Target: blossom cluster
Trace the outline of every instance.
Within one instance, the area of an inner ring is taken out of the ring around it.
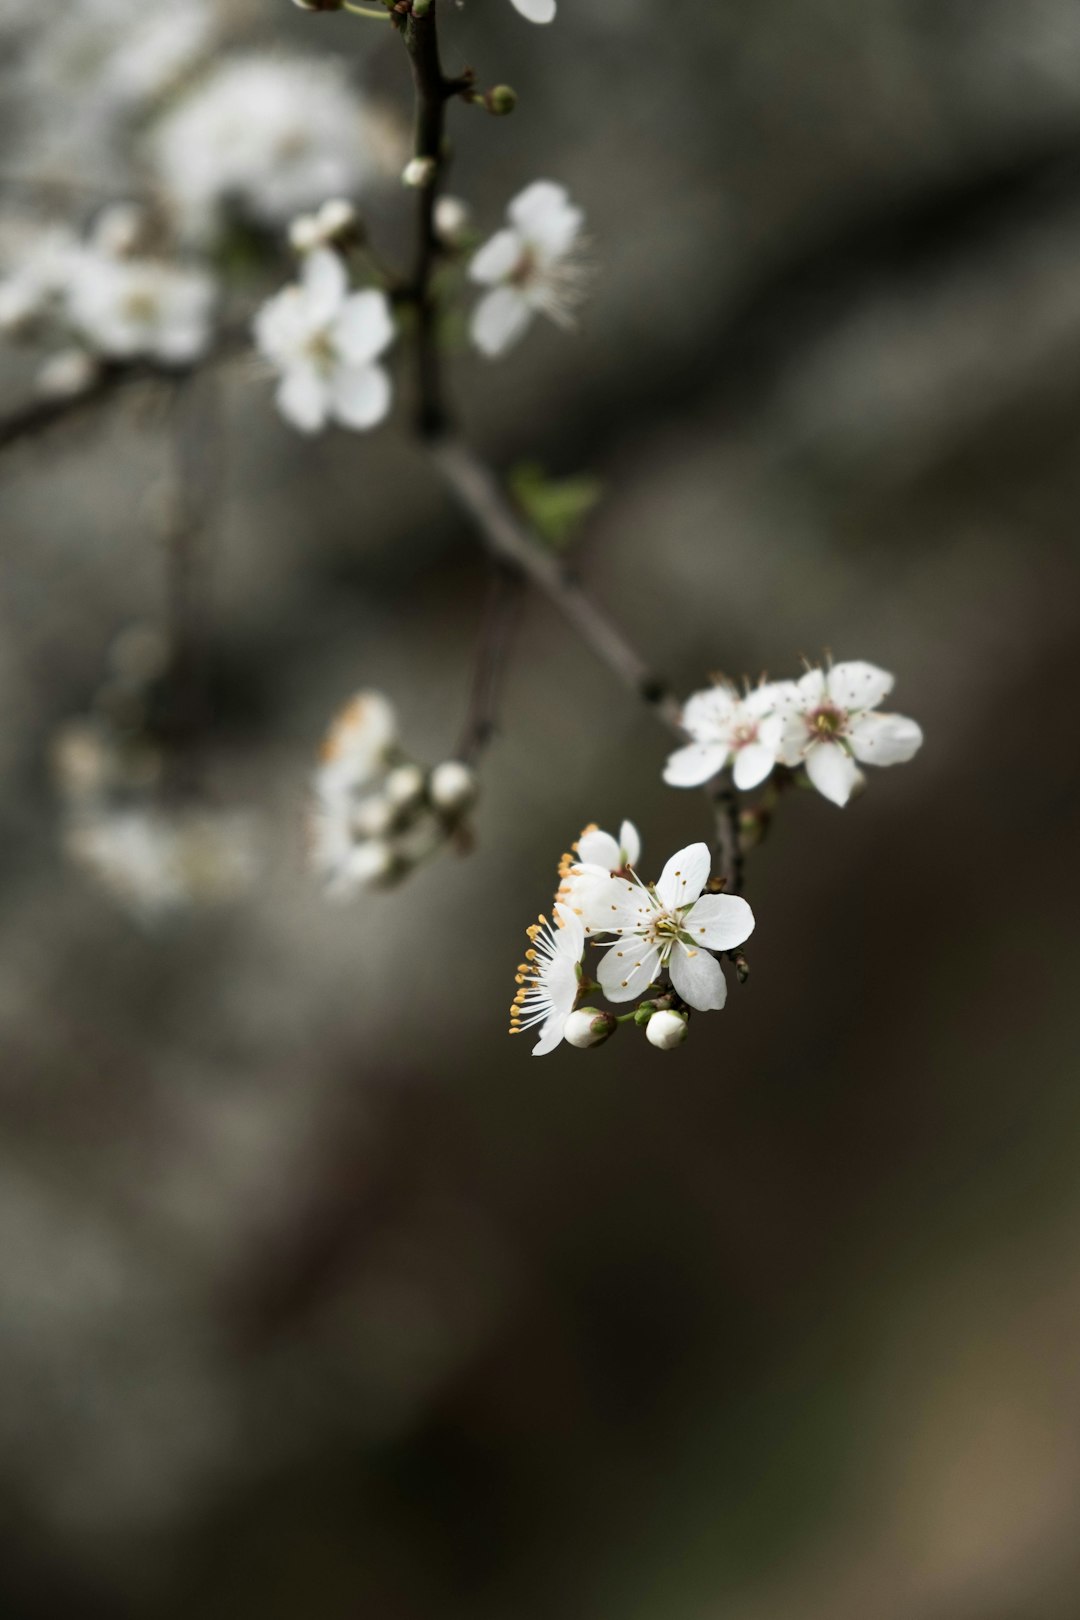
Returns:
[[[656,882],[645,882],[639,874],[641,846],[635,826],[626,821],[617,838],[590,825],[561,863],[552,923],[543,915],[528,931],[530,946],[518,970],[518,988],[511,1010],[511,1033],[538,1028],[534,1056],[546,1055],[564,1040],[586,1048],[607,1039],[621,1022],[612,1014],[581,1004],[595,990],[615,1005],[638,1002],[636,1010],[621,1019],[644,1026],[651,1044],[667,1050],[685,1039],[689,1011],[721,1010],[726,1002],[727,984],[718,956],[733,952],[749,938],[756,921],[746,900],[710,884],[711,856],[705,843],[691,844],[670,857]],[[584,964],[589,947],[602,950],[593,976]]]
[[[826,668],[809,668],[799,680],[763,683],[743,694],[725,680],[693,695],[682,709],[682,725],[692,741],[671,754],[664,771],[665,782],[676,787],[701,787],[730,767],[734,787],[746,791],[762,784],[778,766],[804,770],[809,783],[834,804],[842,807],[865,781],[860,765],[887,766],[911,760],[923,741],[919,724],[903,716],[877,712],[879,703],[891,692],[895,680],[889,673],[865,661],[848,661]]]
[[[53,738],[50,762],[63,806],[63,850],[71,862],[140,922],[150,927],[176,915],[241,899],[251,893],[260,872],[259,838],[255,818],[245,810],[221,810],[189,794],[172,792],[168,782],[169,752],[155,736],[154,707],[167,674],[169,649],[154,627],[134,625],[118,635],[109,651],[107,672],[96,693],[91,713],[62,725]]]
[[[377,691],[357,693],[334,718],[323,744],[309,818],[308,861],[330,900],[346,900],[363,890],[393,886],[445,847],[451,839],[465,836],[465,817],[476,799],[477,785],[474,770],[461,760],[448,759],[428,771],[405,753],[400,741],[397,716],[387,697]]]

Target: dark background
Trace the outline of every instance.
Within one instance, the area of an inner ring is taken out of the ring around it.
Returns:
[[[5,458],[0,698],[3,1061],[0,1067],[0,1606],[5,1614],[421,1620],[1063,1620],[1077,1611],[1080,1482],[1080,1103],[1074,1054],[1080,364],[1080,14],[1068,0],[563,1],[557,26],[531,30],[503,0],[473,0],[446,21],[447,58],[519,89],[519,112],[502,122],[458,109],[455,183],[487,229],[528,179],[562,179],[587,209],[598,278],[578,336],[537,328],[511,359],[453,364],[468,431],[493,461],[596,473],[607,491],[580,549],[585,577],[682,692],[716,668],[783,675],[825,647],[896,671],[896,706],[924,724],[924,751],[845,810],[795,794],[750,868],[753,980],[669,1058],[626,1031],[602,1051],[535,1062],[504,1030],[522,929],[549,900],[554,861],[585,822],[638,822],[650,864],[709,830],[703,800],[662,787],[666,739],[544,605],[529,608],[485,775],[474,854],[434,865],[404,890],[328,911],[303,872],[300,824],[313,751],[329,715],[356,686],[388,689],[420,758],[447,753],[460,722],[486,575],[470,537],[401,428],[304,442],[274,416],[268,388],[237,367],[226,390],[227,487],[214,561],[212,795],[264,813],[267,869],[251,902],[147,934],[62,862],[45,757],[52,728],[86,706],[117,628],[158,608],[162,559],[145,517],[167,455],[152,411],[122,400]],[[407,70],[393,39],[341,17],[304,18],[284,4],[259,9],[260,38],[360,54],[363,80],[407,113]],[[401,239],[405,204],[392,188],[373,211],[390,244]]]

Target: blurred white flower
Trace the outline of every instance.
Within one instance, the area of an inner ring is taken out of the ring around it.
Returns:
[[[530,946],[517,974],[518,989],[511,1007],[510,1034],[516,1034],[539,1025],[539,1037],[531,1055],[536,1057],[548,1054],[563,1040],[566,1024],[578,995],[579,983],[578,971],[584,951],[584,931],[579,919],[561,907],[555,906],[555,926],[543,916],[527,930]]]
[[[608,1000],[621,1003],[642,994],[660,971],[666,969],[677,992],[688,1005],[702,1011],[722,1008],[726,999],[726,983],[719,964],[709,951],[729,951],[742,944],[754,929],[754,917],[748,903],[740,897],[721,894],[702,894],[709,877],[711,859],[707,845],[698,842],[679,851],[668,861],[655,887],[647,886],[635,875],[610,879],[606,892],[597,900],[598,914],[607,913],[602,932],[618,937],[599,963],[597,978]]]
[[[326,248],[345,243],[357,236],[360,224],[358,211],[348,199],[334,198],[324,202],[315,213],[299,215],[291,221],[288,234],[291,246],[297,253],[307,253],[319,248]]]
[[[224,62],[180,101],[160,122],[151,141],[151,158],[183,233],[199,241],[217,234],[232,209],[256,224],[283,227],[296,215],[330,197],[356,194],[371,180],[381,162],[368,115],[340,64],[329,60],[251,54]]]
[[[450,247],[456,247],[461,243],[468,230],[471,220],[471,212],[467,203],[458,197],[447,195],[437,197],[434,208],[433,223],[435,232],[440,241]]]
[[[478,782],[476,773],[470,766],[459,760],[447,760],[436,766],[431,772],[428,788],[432,802],[437,808],[451,814],[457,814],[473,803],[477,796]]]
[[[903,716],[873,712],[894,686],[894,676],[867,662],[853,661],[833,665],[829,670],[811,669],[797,682],[784,683],[777,688],[785,720],[780,759],[791,768],[802,764],[815,788],[832,802],[842,807],[865,778],[855,762],[884,766],[909,761],[921,745],[924,735],[916,722]]]
[[[71,347],[55,352],[39,367],[35,380],[36,390],[45,397],[56,399],[74,399],[93,387],[101,374],[100,362],[83,348]]]
[[[372,428],[388,414],[391,397],[390,377],[375,361],[393,340],[394,330],[388,302],[383,292],[372,289],[350,294],[345,268],[337,254],[318,248],[303,260],[300,283],[286,288],[261,308],[255,320],[256,346],[282,375],[275,399],[282,414],[293,426],[306,433],[319,432],[331,419],[356,430]]]
[[[92,351],[110,359],[127,361],[145,357],[169,364],[188,364],[204,353],[210,341],[215,293],[215,283],[207,271],[172,266],[160,261],[117,258],[88,251],[78,257],[67,291],[66,310],[72,325]]]
[[[224,903],[241,897],[253,888],[260,866],[251,818],[237,812],[221,813],[199,808],[176,810],[132,808],[95,813],[74,819],[66,830],[65,847],[70,858],[114,896],[127,909],[147,923],[187,908]]]
[[[777,709],[784,690],[779,684],[763,684],[743,697],[730,683],[722,682],[691,696],[682,712],[682,725],[693,741],[669,756],[663,775],[669,785],[680,787],[700,787],[733,761],[733,784],[743,791],[760,784],[772,771],[779,757],[785,721]]]
[[[31,227],[19,231],[4,244],[3,259],[11,269],[0,282],[0,332],[17,335],[46,314],[53,313],[68,287],[75,268],[84,250],[75,234],[64,226]]]
[[[556,15],[556,0],[510,0],[520,14],[533,23],[543,24],[550,23]]]
[[[487,357],[501,355],[523,336],[535,313],[542,312],[562,326],[572,325],[572,313],[583,296],[585,279],[579,255],[584,214],[571,203],[563,186],[539,180],[522,191],[508,206],[509,225],[490,238],[472,259],[469,272],[472,281],[491,288],[474,309],[470,329],[473,341]]]

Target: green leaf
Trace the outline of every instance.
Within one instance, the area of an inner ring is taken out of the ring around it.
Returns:
[[[555,549],[565,549],[577,535],[589,514],[602,497],[603,487],[601,481],[587,474],[561,479],[550,478],[537,463],[522,463],[511,470],[508,481],[511,492],[532,526]]]

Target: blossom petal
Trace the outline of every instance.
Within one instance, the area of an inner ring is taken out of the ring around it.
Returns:
[[[680,943],[676,944],[667,963],[668,971],[675,990],[689,1006],[700,1011],[721,1010],[726,1002],[727,988],[725,977],[718,961],[703,949],[689,949]]]
[[[642,994],[655,977],[659,967],[660,953],[658,948],[645,939],[634,937],[621,942],[607,951],[599,963],[596,976],[606,998],[615,1003],[631,1000]]]
[[[470,327],[472,340],[482,353],[491,358],[501,355],[521,338],[531,321],[533,312],[528,302],[515,287],[498,287],[480,300],[473,312]]]
[[[307,255],[301,271],[306,307],[313,321],[328,319],[337,311],[345,297],[348,283],[345,267],[339,255],[327,249],[318,249]]]
[[[529,21],[539,24],[546,24],[551,22],[556,14],[556,0],[511,0],[516,10]]]
[[[619,846],[612,835],[597,828],[593,828],[584,832],[578,842],[576,848],[580,863],[602,867],[608,873],[617,870],[621,864]]]
[[[699,899],[684,919],[684,926],[696,945],[715,950],[731,950],[747,941],[755,926],[754,915],[748,903],[739,896],[722,894],[716,895],[706,894]]]
[[[580,232],[584,219],[583,211],[570,204],[565,188],[551,181],[537,181],[524,189],[509,205],[508,217],[539,259],[550,262],[563,258],[573,245]]]
[[[635,825],[628,820],[624,820],[620,828],[619,838],[620,844],[620,852],[625,858],[626,863],[632,867],[636,867],[640,859],[641,851],[641,839]]]
[[[306,365],[297,365],[284,374],[276,392],[276,402],[281,413],[293,426],[306,433],[315,433],[325,425],[328,412],[328,400],[325,388],[314,367]]]
[[[669,859],[656,886],[656,892],[661,905],[670,910],[691,905],[698,899],[708,879],[711,866],[711,856],[707,845],[701,841],[679,851]]]
[[[910,760],[922,744],[923,734],[917,722],[906,717],[887,713],[866,713],[855,718],[849,728],[850,742],[856,758],[863,763],[885,766]]]
[[[860,775],[856,765],[848,754],[839,744],[823,741],[814,745],[807,753],[804,762],[807,773],[813,785],[822,795],[835,804],[842,807],[847,803]]]
[[[668,785],[685,788],[696,787],[708,781],[722,769],[730,753],[726,743],[699,744],[692,743],[669,756],[663,772],[663,779]]]
[[[876,666],[862,661],[850,661],[835,665],[827,674],[828,695],[839,707],[849,710],[861,710],[875,708],[894,686],[894,676]]]
[[[798,706],[810,708],[818,706],[825,701],[828,694],[824,672],[818,668],[811,668],[796,683],[798,695]]]
[[[560,1007],[552,1011],[540,1027],[538,1039],[532,1050],[532,1057],[546,1056],[563,1041],[563,1032],[568,1014],[564,1008]]]
[[[472,281],[484,285],[498,285],[512,275],[521,261],[525,246],[518,232],[511,229],[504,229],[495,233],[475,254],[469,266],[469,276]]]
[[[352,295],[345,302],[334,328],[334,344],[341,357],[354,365],[364,365],[375,359],[393,340],[395,333],[387,299],[381,291],[365,290]]]
[[[373,364],[358,367],[344,366],[337,368],[331,380],[330,386],[333,414],[343,425],[358,430],[371,429],[386,416],[390,406],[391,388],[388,374],[380,367]]]
[[[736,691],[727,685],[718,684],[694,694],[687,701],[682,710],[682,725],[698,741],[704,743],[719,741],[726,737],[737,710],[739,701]]]
[[[556,905],[554,909],[559,927],[557,943],[560,954],[565,956],[575,966],[580,963],[584,954],[585,944],[584,926],[579,916],[563,905]]]
[[[736,752],[733,773],[733,779],[735,787],[744,791],[754,788],[767,778],[776,763],[777,749],[760,742],[745,745]]]
[[[588,899],[585,908],[584,921],[590,932],[628,935],[637,933],[647,928],[657,909],[650,893],[641,884],[622,877],[609,879],[588,892]]]

